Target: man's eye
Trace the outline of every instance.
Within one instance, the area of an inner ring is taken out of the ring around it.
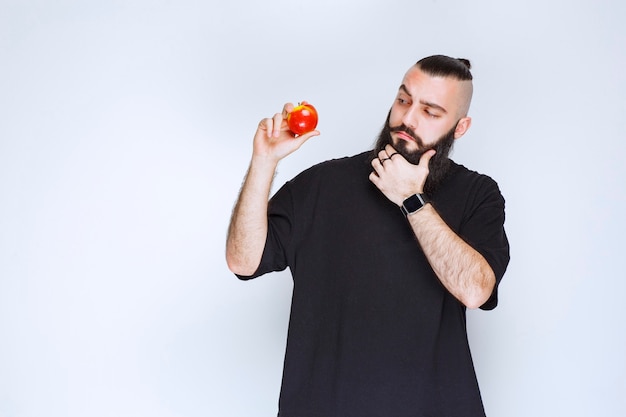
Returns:
[[[428,116],[432,118],[438,118],[441,116],[437,114],[430,111],[431,110],[426,109],[425,112],[427,115]]]
[[[399,97],[400,98],[397,98],[398,103],[401,104],[408,104],[408,100],[407,100],[403,98]]]

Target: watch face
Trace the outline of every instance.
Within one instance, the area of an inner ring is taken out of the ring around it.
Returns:
[[[423,207],[424,203],[422,199],[421,199],[419,195],[416,194],[409,197],[405,200],[404,199],[403,205],[405,209],[408,213],[412,213],[418,210]]]

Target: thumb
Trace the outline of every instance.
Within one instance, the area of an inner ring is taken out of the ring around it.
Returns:
[[[320,135],[320,131],[314,130],[298,136],[294,138],[294,140],[299,141],[298,146],[301,146],[304,142],[313,137],[316,136]]]
[[[427,151],[420,157],[419,165],[428,168],[430,159],[437,153],[434,149],[431,149]]]

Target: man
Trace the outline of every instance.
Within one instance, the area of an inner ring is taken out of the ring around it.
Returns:
[[[407,71],[373,151],[312,166],[285,185],[267,202],[277,163],[319,132],[315,131],[295,138],[288,130],[285,120],[293,106],[287,103],[282,112],[260,122],[255,136],[251,163],[231,220],[227,242],[227,261],[231,270],[244,280],[289,267],[294,280],[293,295],[278,416],[283,417],[348,417],[485,416],[468,344],[465,321],[466,308],[494,309],[497,303],[497,288],[509,261],[509,248],[504,229],[504,200],[495,181],[451,161],[448,157],[453,141],[463,136],[472,123],[468,113],[472,95],[472,78],[469,61],[434,55],[421,60]]]

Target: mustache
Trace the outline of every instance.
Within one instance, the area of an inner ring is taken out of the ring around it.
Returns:
[[[401,124],[401,125],[393,127],[389,127],[389,131],[392,132],[402,132],[408,135],[415,140],[418,144],[422,144],[421,138],[414,132],[414,130],[403,124]]]

